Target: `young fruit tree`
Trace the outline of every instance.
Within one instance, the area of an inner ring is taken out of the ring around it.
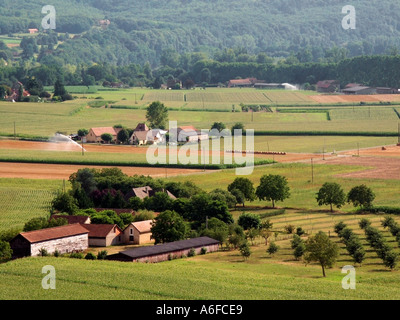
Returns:
[[[316,235],[309,238],[306,242],[306,248],[304,256],[304,260],[308,263],[313,262],[317,262],[321,265],[322,269],[323,276],[326,277],[325,269],[328,267],[332,267],[336,261],[339,255],[339,249],[338,245],[330,240],[328,235],[320,230]]]

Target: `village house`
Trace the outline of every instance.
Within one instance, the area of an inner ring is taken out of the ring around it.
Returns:
[[[91,128],[86,136],[85,135],[86,143],[104,143],[104,142],[101,137],[102,135],[106,133],[111,134],[113,138],[111,141],[115,143],[117,140],[117,135],[121,128],[105,127],[100,127],[98,128]]]
[[[13,258],[20,258],[30,256],[40,256],[41,250],[45,249],[47,253],[52,254],[57,250],[61,253],[68,253],[86,250],[89,245],[89,240],[88,236],[89,232],[83,225],[77,224],[68,225],[50,228],[21,233],[10,241],[10,245],[13,252]]]
[[[332,93],[337,92],[340,88],[340,82],[336,80],[325,80],[321,81],[318,81],[316,86],[317,92],[324,93]]]
[[[134,222],[130,224],[123,230],[124,238],[123,242],[126,244],[135,244],[139,245],[153,242],[151,229],[153,220],[144,220],[146,221],[142,221]]]
[[[123,233],[121,229],[115,224],[114,225],[110,224],[84,224],[86,225],[81,225],[89,231],[88,238],[90,247],[106,247],[123,243]]]
[[[137,197],[141,199],[142,200],[148,197],[152,197],[157,193],[149,186],[145,186],[143,187],[132,188],[129,192],[128,191],[125,195],[125,200],[129,202],[129,199],[133,197]],[[172,193],[167,190],[162,190],[162,192],[164,192],[173,200],[177,199],[176,198]]]
[[[147,144],[150,134],[149,135],[150,130],[146,124],[144,123],[139,123],[134,130],[129,140],[130,144],[143,145]]]
[[[39,30],[35,28],[31,28],[33,29],[28,29],[28,32],[31,34],[35,34],[39,32]]]
[[[202,250],[206,250],[207,253],[218,251],[220,242],[208,237],[200,237],[191,239],[178,241],[152,246],[145,246],[124,251],[107,256],[108,260],[124,261],[129,262],[146,262],[155,263],[169,260],[173,257],[178,258],[188,255],[191,250],[194,249],[195,253],[200,254]]]

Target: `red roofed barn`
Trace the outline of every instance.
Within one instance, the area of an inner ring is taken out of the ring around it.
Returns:
[[[73,225],[68,225],[26,232],[21,233],[10,241],[10,245],[13,252],[13,258],[19,258],[29,256],[36,256],[40,255],[40,250],[45,249],[49,254],[53,254],[57,250],[61,253],[66,253],[87,250],[89,243],[88,235],[89,231],[80,224],[71,224]]]

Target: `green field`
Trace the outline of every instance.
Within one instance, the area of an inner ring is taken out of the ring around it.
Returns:
[[[292,223],[298,226],[306,226],[311,222],[314,228],[311,233],[321,230],[331,231],[331,238],[341,246],[340,256],[334,268],[327,270],[327,277],[323,279],[320,267],[315,264],[306,266],[293,258],[289,235],[285,240],[276,240],[281,249],[272,257],[266,253],[266,247],[258,238],[251,247],[252,256],[245,262],[237,250],[220,252],[155,264],[79,260],[68,258],[25,258],[0,265],[0,300],[17,299],[75,300],[88,299],[121,300],[166,300],[173,299],[194,300],[198,299],[205,300],[317,300],[398,299],[400,298],[400,275],[397,271],[389,272],[366,244],[362,233],[357,224],[360,217],[322,214],[287,214],[284,219],[280,216],[271,219],[276,229],[280,229],[287,223]],[[356,290],[344,290],[341,285],[344,276],[341,272],[341,267],[353,264],[343,245],[333,233],[333,224],[341,219],[355,232],[359,234],[367,250],[367,257],[362,266],[356,266]],[[56,273],[56,290],[45,290],[41,288],[42,275],[41,270],[44,265],[54,266]],[[388,232],[384,232],[385,237],[398,253],[398,247]],[[366,216],[372,220],[373,226],[380,227],[380,217]]]
[[[281,132],[286,134],[300,132],[329,132],[334,133],[343,132],[386,133],[397,134],[399,117],[395,111],[399,107],[377,106],[350,106],[346,107],[317,105],[307,100],[309,94],[316,93],[305,91],[291,92],[271,90],[212,88],[204,90],[155,90],[140,88],[109,90],[96,86],[94,87],[70,87],[71,91],[80,93],[73,93],[78,99],[61,103],[20,103],[0,102],[0,112],[3,116],[0,120],[0,135],[14,135],[14,122],[16,134],[22,137],[49,137],[56,132],[75,133],[78,129],[121,124],[134,129],[138,122],[146,121],[146,107],[153,101],[161,99],[169,109],[169,120],[178,122],[178,126],[183,125],[193,125],[200,129],[209,129],[214,122],[222,122],[229,128],[238,122],[242,122],[246,129],[253,129],[257,132]],[[231,112],[233,107],[236,111],[241,111],[240,103],[269,105],[274,112]]]

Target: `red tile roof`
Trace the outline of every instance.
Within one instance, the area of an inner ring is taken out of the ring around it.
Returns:
[[[132,223],[133,227],[135,227],[139,232],[140,233],[146,233],[151,232],[151,229],[153,220],[146,220],[144,221],[140,221]]]
[[[30,243],[34,243],[52,240],[62,238],[68,237],[75,236],[88,233],[88,230],[79,224],[73,224],[51,228],[43,229],[27,232],[20,233],[20,235],[30,242]]]
[[[114,225],[110,224],[86,224],[82,226],[89,231],[89,238],[103,238],[107,237],[110,233],[120,233],[122,232],[120,228],[115,224]]]
[[[111,135],[115,136],[117,135],[117,131],[112,127],[99,127],[97,128],[91,128],[95,136],[100,137],[101,137],[102,134],[107,133],[111,134]]]

